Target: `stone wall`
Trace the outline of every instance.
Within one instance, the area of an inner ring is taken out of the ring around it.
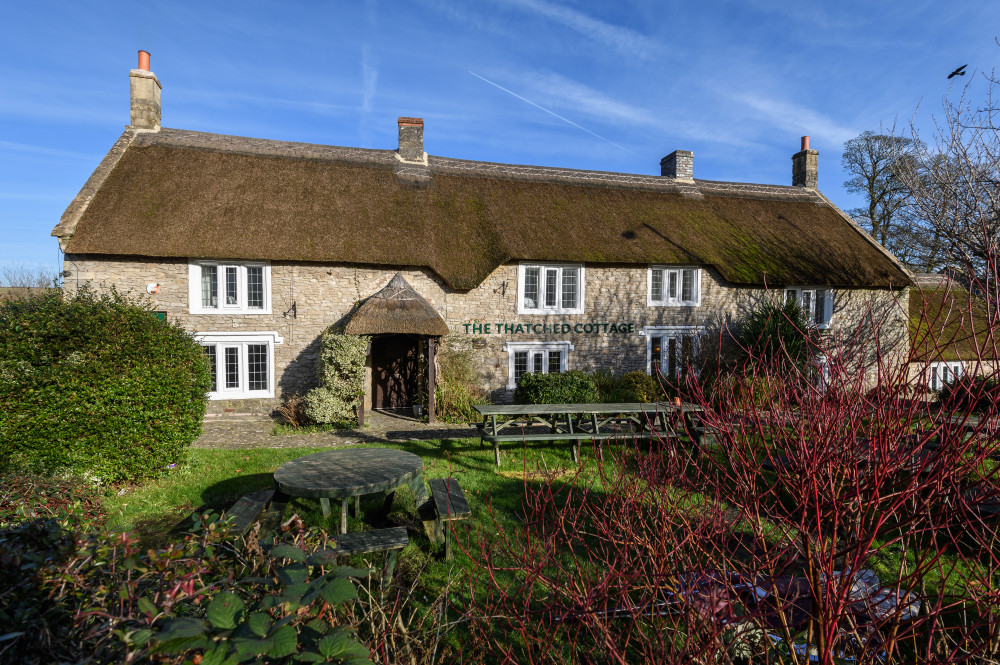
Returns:
[[[466,292],[453,290],[429,270],[420,268],[399,269],[281,262],[271,262],[271,314],[189,314],[187,259],[110,258],[67,254],[65,258],[65,286],[69,291],[88,281],[99,288],[111,287],[147,298],[154,309],[167,311],[169,319],[194,332],[233,332],[274,331],[283,338],[283,344],[275,346],[276,396],[313,387],[319,336],[329,325],[344,320],[356,304],[384,287],[397,271],[442,314],[452,333],[443,342],[455,348],[471,348],[482,383],[496,401],[508,401],[508,354],[502,349],[508,341],[569,341],[574,347],[568,356],[568,369],[620,373],[647,368],[646,337],[638,333],[646,326],[719,326],[738,320],[766,295],[762,289],[732,288],[712,269],[702,269],[700,307],[647,307],[647,270],[645,266],[586,266],[584,314],[560,315],[517,314],[518,266],[512,263],[499,267],[477,288]],[[832,328],[826,335],[849,340],[849,331],[864,323],[867,311],[881,311],[888,318],[878,332],[887,339],[906,335],[906,310],[896,305],[897,292],[861,290],[836,292]],[[597,332],[541,333],[529,332],[496,334],[496,324],[545,324],[602,324]],[[212,401],[210,412],[229,409],[235,412],[268,410],[274,400]],[[613,324],[634,324],[632,334],[604,332]],[[159,293],[146,296],[147,283],[159,284]],[[473,335],[472,324],[483,325],[482,332]]]

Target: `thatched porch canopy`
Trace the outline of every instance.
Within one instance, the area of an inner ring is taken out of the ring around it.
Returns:
[[[387,286],[367,299],[353,314],[346,326],[345,333],[356,335],[395,334],[410,334],[428,336],[443,336],[449,334],[449,329],[443,318],[429,302],[414,290],[401,273],[397,273]]]

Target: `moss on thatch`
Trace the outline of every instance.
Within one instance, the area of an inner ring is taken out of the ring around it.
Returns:
[[[501,264],[513,260],[558,261],[616,264],[697,264],[715,267],[728,282],[745,285],[820,284],[848,287],[906,286],[909,276],[820,196],[803,188],[706,182],[679,185],[669,178],[466,162],[432,157],[421,187],[397,177],[392,152],[294,144],[166,129],[136,136],[84,209],[75,201],[55,233],[68,240],[65,249],[70,253],[202,258],[259,259],[396,266],[427,266],[455,289],[473,289]]]
[[[996,358],[997,330],[991,329],[985,304],[958,283],[941,275],[920,275],[917,280],[917,286],[911,289],[909,299],[909,318],[910,340],[914,360],[927,362],[961,360],[990,359]]]

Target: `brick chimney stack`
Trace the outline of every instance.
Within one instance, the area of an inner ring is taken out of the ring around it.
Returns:
[[[398,155],[403,161],[412,162],[426,163],[426,157],[423,144],[423,122],[422,118],[398,117],[399,140]]]
[[[155,74],[150,71],[150,53],[140,50],[138,54],[138,67],[129,71],[131,98],[131,129],[158,131],[161,127],[161,110],[160,93],[162,87]]]
[[[793,163],[792,182],[793,186],[805,187],[811,189],[816,189],[818,185],[818,151],[809,149],[809,136],[803,136],[801,140],[801,151],[792,156]]]
[[[693,182],[693,152],[685,150],[676,150],[661,159],[661,176],[688,182]]]

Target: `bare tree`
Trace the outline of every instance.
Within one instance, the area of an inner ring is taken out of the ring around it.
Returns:
[[[41,288],[52,287],[58,278],[55,272],[39,264],[15,264],[0,267],[0,287],[30,288]]]
[[[911,211],[922,220],[940,247],[943,261],[965,269],[972,280],[985,276],[990,257],[996,256],[998,234],[1000,230],[1000,114],[1000,81],[994,73],[983,77],[978,81],[986,83],[985,100],[980,105],[971,101],[972,83],[964,87],[956,102],[946,97],[943,104],[943,117],[935,123],[933,147],[927,148],[920,144],[915,158],[900,174],[911,195]],[[918,142],[918,133],[914,125],[912,131],[913,140]]]
[[[914,171],[914,163],[924,147],[919,139],[867,131],[845,142],[841,167],[851,176],[843,185],[849,192],[865,196],[866,206],[852,209],[847,212],[877,241],[906,263],[928,269],[935,253],[929,244],[922,224],[910,214],[911,189],[902,174]]]

